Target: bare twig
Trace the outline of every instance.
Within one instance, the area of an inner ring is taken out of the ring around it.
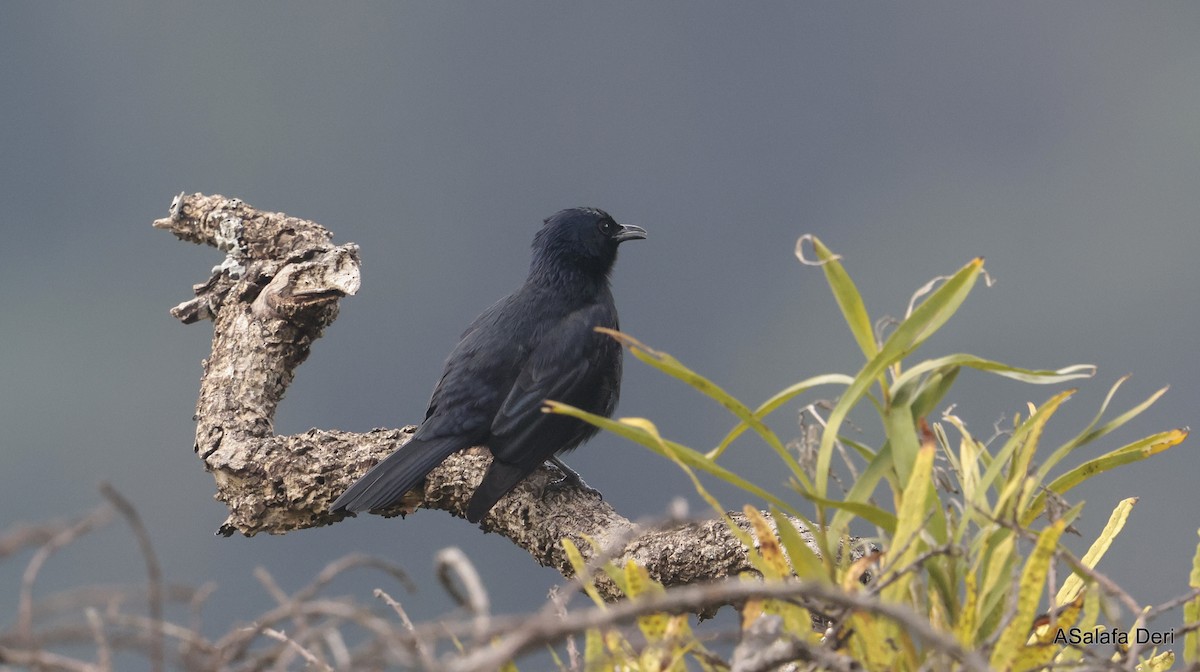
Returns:
[[[18,635],[26,642],[32,644],[33,601],[32,596],[33,587],[39,572],[51,555],[93,529],[106,524],[111,520],[112,512],[108,507],[97,507],[87,515],[70,526],[60,530],[40,547],[30,560],[22,577],[18,607]]]
[[[567,654],[568,668],[571,672],[577,672],[581,669],[582,661],[582,657],[578,649],[575,634],[570,634],[565,638],[565,642]],[[557,586],[553,586],[550,590],[548,597],[548,603],[552,606],[554,613],[560,618],[567,616],[566,601],[563,597],[561,590]]]
[[[163,579],[161,569],[146,529],[135,507],[109,483],[103,481],[99,487],[101,493],[109,502],[125,519],[135,534],[146,567],[148,590],[148,610],[151,619],[157,622],[163,621]],[[162,672],[165,668],[165,659],[162,639],[160,635],[153,640],[151,652],[151,664],[153,672]]]
[[[94,665],[47,651],[35,649],[22,649],[0,646],[0,662],[33,669],[54,672],[100,672]]]
[[[423,637],[418,635],[414,625],[407,613],[400,604],[387,593],[380,589],[375,589],[374,595],[382,600],[395,611],[405,629],[413,635],[414,647],[424,670],[436,670],[437,666],[428,643]]]
[[[334,628],[327,628],[324,633],[325,643],[330,652],[330,656],[338,669],[346,670],[351,669],[352,661],[352,657],[338,629]]]
[[[97,660],[96,665],[103,672],[110,672],[112,668],[112,659],[111,648],[105,634],[102,620],[98,612],[93,608],[89,608],[85,610],[86,618],[93,632],[93,635],[97,650]]]
[[[311,665],[327,672],[333,672],[332,668],[327,664],[321,661],[312,653],[294,640],[288,637],[284,632],[268,628],[263,631],[265,635],[284,643],[289,647],[300,655]]]
[[[725,581],[720,583],[681,586],[656,594],[647,594],[634,601],[624,601],[601,608],[578,611],[561,618],[552,613],[524,619],[521,624],[492,619],[500,634],[489,646],[472,651],[447,665],[447,669],[456,672],[491,670],[527,651],[559,641],[568,634],[626,623],[642,615],[658,612],[693,612],[714,604],[721,604],[755,598],[770,599],[806,599],[831,604],[848,610],[866,612],[892,620],[929,646],[957,661],[970,672],[986,672],[987,665],[977,652],[964,650],[952,636],[934,629],[925,618],[900,605],[882,602],[865,595],[847,593],[823,584],[797,581],[771,583]]]
[[[74,522],[55,521],[34,525],[24,525],[16,526],[6,531],[0,538],[0,560],[19,551],[24,547],[44,544],[60,533],[74,525]]]
[[[856,670],[856,664],[854,660],[831,649],[809,643],[784,630],[781,617],[774,615],[762,615],[742,635],[741,640],[735,648],[731,665],[731,672],[770,672],[779,669],[779,665],[798,660],[811,661],[818,664],[821,670],[836,672],[851,672]]]

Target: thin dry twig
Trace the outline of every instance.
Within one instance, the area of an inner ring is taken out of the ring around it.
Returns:
[[[146,567],[148,590],[148,609],[151,619],[157,622],[163,622],[163,578],[160,564],[155,553],[148,533],[136,509],[132,503],[107,482],[102,482],[99,487],[100,492],[128,523],[136,538]],[[165,668],[165,654],[161,633],[152,640],[151,659],[151,669],[155,672],[162,672]]]
[[[675,587],[662,593],[643,595],[638,599],[575,612],[562,619],[553,613],[520,619],[519,624],[508,620],[493,619],[494,627],[499,630],[489,646],[474,650],[448,664],[447,669],[453,672],[470,672],[496,669],[504,663],[530,650],[558,642],[568,634],[626,623],[642,615],[659,612],[692,612],[714,604],[722,604],[755,598],[770,599],[808,599],[833,605],[849,610],[870,613],[892,620],[931,647],[957,661],[969,672],[986,672],[989,668],[978,652],[965,650],[953,637],[933,628],[925,618],[900,605],[882,602],[865,595],[848,593],[824,584],[797,581],[770,583],[726,581],[718,583]]]
[[[413,635],[413,643],[419,660],[424,670],[435,670],[437,666],[428,643],[424,637],[418,635],[414,624],[401,604],[384,591],[380,589],[375,589],[374,594],[377,598],[382,599],[397,614],[406,630]]]
[[[290,648],[301,656],[311,665],[327,672],[333,672],[333,668],[319,659],[310,651],[293,639],[288,637],[284,632],[269,628],[262,631],[265,635],[284,643]]]
[[[85,610],[86,618],[93,632],[93,635],[97,650],[97,659],[96,666],[103,672],[110,672],[112,668],[112,657],[111,648],[105,635],[103,623],[98,611],[93,608],[89,608]]]
[[[32,644],[33,602],[32,597],[33,587],[37,576],[43,566],[54,553],[95,528],[107,524],[112,519],[112,510],[108,507],[97,507],[87,515],[68,527],[62,529],[42,545],[30,560],[22,577],[18,606],[18,634],[24,642]]]
[[[52,521],[41,524],[16,526],[6,531],[0,538],[0,560],[17,552],[27,546],[42,545],[73,525],[74,522]]]
[[[51,672],[100,672],[94,665],[48,651],[37,649],[22,649],[0,646],[0,662],[37,670],[43,670]]]

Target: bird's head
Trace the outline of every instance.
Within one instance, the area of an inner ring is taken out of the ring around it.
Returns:
[[[646,238],[646,231],[638,226],[618,224],[608,213],[597,208],[574,208],[561,211],[546,219],[543,227],[536,235],[533,242],[534,256],[533,262],[535,270],[540,265],[560,266],[566,264],[590,274],[606,277],[615,261],[618,247],[622,242]]]

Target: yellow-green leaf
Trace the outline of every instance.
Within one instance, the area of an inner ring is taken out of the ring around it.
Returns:
[[[1138,498],[1128,498],[1121,501],[1113,510],[1107,523],[1087,552],[1081,559],[1081,563],[1088,568],[1094,568],[1109,548],[1113,540],[1123,528],[1134,506],[1138,502]],[[1079,574],[1072,573],[1064,582],[1057,594],[1054,603],[1060,605],[1074,600],[1084,586],[1084,581]]]
[[[560,542],[576,576],[581,577],[581,583],[586,593],[598,607],[605,610],[607,603],[600,595],[592,578],[587,575],[587,565],[578,548],[571,539],[564,537]]]
[[[800,490],[800,494],[814,503],[831,508],[845,511],[853,514],[881,528],[887,533],[894,533],[896,526],[896,516],[885,510],[870,504],[860,502],[832,500],[815,496]]]
[[[1051,662],[1062,649],[1055,643],[1059,630],[1068,630],[1076,624],[1083,606],[1083,600],[1081,596],[1051,615],[1047,615],[1035,620],[1033,632],[1025,646],[1020,652],[1014,664],[1014,669],[1025,671],[1039,669]]]
[[[1200,662],[1200,637],[1195,630],[1187,632],[1185,637],[1184,656],[1186,662],[1193,664]],[[1200,622],[1200,596],[1189,601],[1184,607],[1184,623],[1190,623]],[[1189,587],[1194,590],[1200,589],[1200,544],[1197,544],[1192,567],[1189,577]]]
[[[813,387],[830,384],[849,385],[854,382],[854,378],[844,374],[825,374],[803,380],[788,387],[774,395],[754,410],[753,416],[760,421],[776,410]],[[714,450],[707,453],[708,457],[715,459],[725,452],[730,444],[751,426],[745,422],[739,422],[722,440]]]
[[[628,335],[618,331],[597,326],[596,331],[610,336],[629,349],[636,358],[685,383],[705,395],[715,400],[741,421],[756,431],[784,462],[794,477],[811,488],[807,475],[773,431],[760,421],[750,409],[715,383],[685,366],[678,360],[667,353],[655,350]]]
[[[901,496],[897,518],[896,529],[889,551],[888,571],[903,571],[925,550],[925,545],[919,538],[924,525],[927,511],[927,497],[932,474],[932,464],[935,450],[933,444],[928,444],[919,449],[908,484]],[[905,602],[913,574],[909,571],[883,590],[884,601]]]
[[[868,360],[878,354],[878,346],[874,338],[873,325],[859,291],[839,260],[839,256],[833,253],[815,236],[807,235],[798,239],[796,253],[803,262],[802,247],[805,240],[811,241],[813,248],[837,303],[856,341]]]
[[[1157,391],[1141,403],[1110,421],[1099,427],[1096,426],[1117,390],[1128,376],[1118,380],[1110,390],[1097,414],[1088,427],[1071,440],[1057,449],[1046,458],[1038,471],[1039,480],[1044,479],[1051,469],[1075,449],[1104,436],[1123,425],[1138,415],[1158,400],[1169,388],[1165,387]]]
[[[828,583],[830,578],[824,571],[820,558],[804,540],[802,535],[792,523],[789,517],[772,507],[771,512],[784,547],[791,562],[792,569],[796,575],[802,579],[819,581]]]
[[[677,459],[682,463],[710,474],[767,501],[794,516],[804,518],[789,503],[721,466],[697,451],[648,432],[645,428],[643,419],[626,418],[616,421],[555,401],[547,400],[544,405],[549,412],[571,416],[645,446],[654,452],[669,459]]]
[[[1008,463],[1008,477],[995,506],[996,515],[1004,516],[1016,510],[1023,493],[1035,488],[1038,484],[1029,478],[1029,466],[1036,451],[1044,428],[1050,418],[1064,402],[1074,394],[1075,390],[1071,389],[1059,393],[1049,399],[1030,416],[1012,436],[985,474],[983,481],[986,485],[995,478],[994,474],[1002,467],[1004,463]],[[1011,453],[1011,459],[1005,453]],[[1012,451],[1008,450],[1011,443]]]
[[[880,375],[889,367],[914,350],[947,321],[967,297],[983,267],[982,258],[976,258],[953,276],[927,298],[898,326],[878,353],[862,368],[830,414],[818,452],[816,471],[816,495],[826,498],[828,491],[828,481],[836,436],[849,413]]]
[[[978,595],[976,573],[968,570],[965,574],[965,589],[966,593],[955,629],[955,635],[961,645],[969,650],[975,648]]]
[[[1032,628],[1037,609],[1053,554],[1067,522],[1061,519],[1054,522],[1041,533],[1022,573],[1018,589],[1016,613],[1003,631],[994,648],[991,660],[992,667],[1001,670],[1012,670]]]
[[[1049,490],[1061,495],[1093,476],[1122,465],[1140,461],[1176,446],[1188,437],[1188,429],[1176,429],[1149,436],[1086,462],[1058,477],[1047,486]],[[1033,521],[1044,509],[1045,493],[1040,493],[1032,502],[1028,509],[1022,516],[1021,521]]]
[[[780,580],[791,576],[791,568],[775,535],[768,522],[757,509],[747,505],[742,509],[744,514],[750,523],[757,542],[757,549],[764,561],[765,579]]]

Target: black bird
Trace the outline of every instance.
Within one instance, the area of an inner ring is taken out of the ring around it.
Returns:
[[[608,417],[618,404],[622,357],[621,346],[608,336],[594,331],[595,326],[618,329],[617,313],[608,280],[621,242],[647,237],[644,228],[619,224],[606,212],[593,208],[564,209],[546,220],[534,238],[529,276],[521,287],[483,312],[467,329],[447,359],[442,377],[435,389],[425,418],[411,440],[361,477],[332,504],[331,511],[376,511],[396,503],[451,454],[471,446],[486,445],[495,459],[469,502],[466,518],[476,523],[508,492],[546,460],[558,462],[554,455],[574,448],[593,436],[597,428],[571,417],[541,412],[544,400],[556,400]]]

